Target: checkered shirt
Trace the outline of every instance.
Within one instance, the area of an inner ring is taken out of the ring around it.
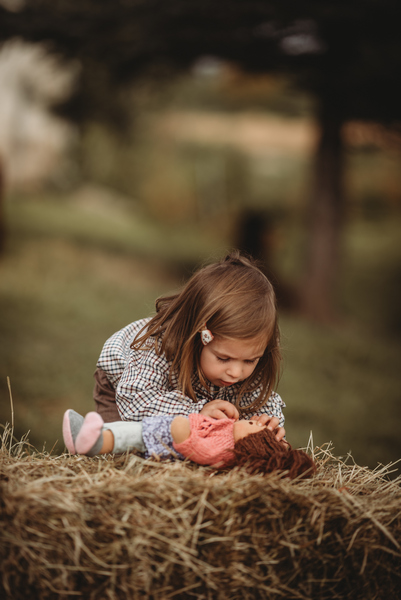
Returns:
[[[212,385],[206,390],[195,373],[192,382],[196,398],[195,402],[178,390],[178,381],[174,373],[170,383],[169,376],[172,363],[164,355],[158,356],[151,340],[141,350],[134,350],[130,346],[138,332],[150,321],[149,317],[132,323],[112,335],[105,343],[96,367],[103,370],[116,391],[116,402],[122,421],[141,421],[146,417],[158,415],[187,415],[200,412],[206,403],[212,400],[219,399],[235,403],[240,387],[240,383],[227,387],[219,387]],[[282,409],[285,405],[280,396],[273,392],[264,406],[260,407],[256,412],[245,415],[248,420],[257,414],[267,414],[271,417],[279,417],[280,426],[284,426],[284,417]],[[259,397],[260,389],[258,388],[242,396],[240,407],[244,409]]]

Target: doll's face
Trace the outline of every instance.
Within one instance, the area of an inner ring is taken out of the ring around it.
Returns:
[[[229,386],[244,380],[252,374],[260,358],[262,357],[266,347],[266,342],[264,338],[259,337],[246,340],[239,339],[219,338],[216,336],[210,343],[203,347],[200,358],[200,366],[205,377],[214,385],[221,387]]]
[[[234,423],[234,440],[235,442],[253,433],[257,433],[261,431],[266,428],[266,425],[263,425],[255,421],[251,420],[239,420]]]

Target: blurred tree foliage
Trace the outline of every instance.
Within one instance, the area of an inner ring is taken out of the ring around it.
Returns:
[[[345,194],[343,187],[344,158],[341,131],[345,122],[351,119],[373,120],[394,127],[400,120],[401,94],[398,78],[401,69],[400,4],[395,0],[224,0],[218,3],[212,0],[82,0],[78,3],[67,0],[24,0],[14,12],[0,7],[0,39],[19,36],[32,41],[47,41],[51,48],[69,57],[78,57],[82,64],[81,86],[76,101],[65,108],[77,119],[85,119],[89,115],[107,116],[124,128],[123,113],[111,99],[116,97],[124,84],[148,72],[161,79],[191,66],[196,59],[207,55],[227,60],[252,73],[276,73],[288,75],[295,88],[314,94],[322,137],[316,151],[315,175],[310,204],[310,245],[303,288],[303,305],[310,315],[322,318],[332,315],[332,300],[335,287]]]

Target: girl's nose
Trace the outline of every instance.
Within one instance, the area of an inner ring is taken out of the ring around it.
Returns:
[[[238,379],[240,377],[241,373],[241,364],[232,362],[228,367],[226,372],[230,377],[234,379]]]

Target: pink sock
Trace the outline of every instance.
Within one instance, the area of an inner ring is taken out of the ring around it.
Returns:
[[[96,455],[100,451],[102,444],[102,430],[104,422],[100,415],[95,412],[89,412],[86,416],[83,424],[75,441],[75,447],[78,454],[88,454],[92,449]]]

